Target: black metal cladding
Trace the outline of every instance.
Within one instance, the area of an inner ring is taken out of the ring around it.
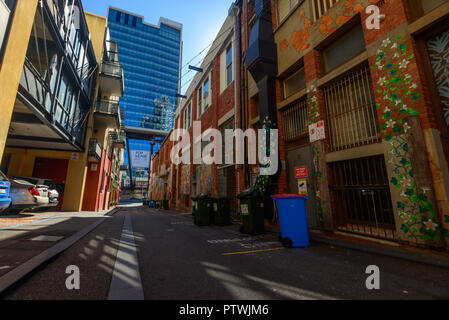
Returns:
[[[277,73],[277,65],[276,46],[272,29],[270,0],[256,0],[256,20],[252,29],[248,48],[246,54],[246,66],[256,82],[258,82],[267,76],[272,77],[276,77]]]
[[[275,82],[277,73],[277,63],[276,46],[272,29],[271,12],[271,7],[270,0],[255,0],[256,21],[252,29],[248,49],[246,52],[246,66],[249,71],[256,82],[259,90],[259,109],[260,123],[261,127],[270,123],[277,123],[276,92]],[[279,175],[277,174],[269,177],[268,187],[268,195],[273,191]],[[267,139],[267,149],[269,149],[269,139]],[[278,173],[281,171],[279,167]]]

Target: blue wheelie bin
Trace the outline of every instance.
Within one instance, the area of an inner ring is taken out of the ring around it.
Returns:
[[[154,200],[150,200],[149,202],[149,206],[150,208],[154,208],[155,206],[155,201]]]
[[[276,203],[279,219],[281,231],[281,237],[283,245],[288,248],[297,247],[309,247],[309,239],[307,218],[306,211],[306,201],[310,198],[295,194],[282,194],[280,195],[273,195],[272,198]]]

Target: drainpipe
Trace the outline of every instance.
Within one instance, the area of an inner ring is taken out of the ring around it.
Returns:
[[[233,49],[233,53],[234,75],[234,126],[235,129],[239,127],[239,124],[237,120],[238,108],[238,88],[237,77],[238,73],[237,64],[238,66],[237,59],[237,49],[238,29],[236,26],[238,20],[238,16],[240,11],[239,7],[236,4],[236,2],[234,2],[230,10],[232,11],[233,17],[234,30]],[[237,177],[237,194],[241,193],[240,188],[240,176],[238,164],[235,165]]]

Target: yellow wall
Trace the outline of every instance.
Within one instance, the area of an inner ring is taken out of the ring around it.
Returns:
[[[87,12],[85,12],[86,22],[87,22],[95,55],[97,58],[97,63],[101,63],[104,45],[104,41],[105,33],[107,25],[107,21],[105,17],[104,17]]]
[[[38,1],[39,0],[18,0],[14,16],[12,20],[9,37],[5,39],[5,52],[3,61],[0,67],[0,108],[2,116],[0,119],[0,159],[2,158],[12,115],[20,79],[27,49]]]

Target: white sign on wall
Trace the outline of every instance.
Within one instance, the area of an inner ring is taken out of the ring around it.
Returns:
[[[310,142],[312,143],[320,140],[324,140],[325,138],[325,130],[324,121],[320,121],[318,122],[313,124],[309,126],[309,132]]]
[[[140,168],[145,169],[149,168],[150,158],[150,152],[148,151],[135,150],[130,152],[131,159],[131,163],[134,168]]]

